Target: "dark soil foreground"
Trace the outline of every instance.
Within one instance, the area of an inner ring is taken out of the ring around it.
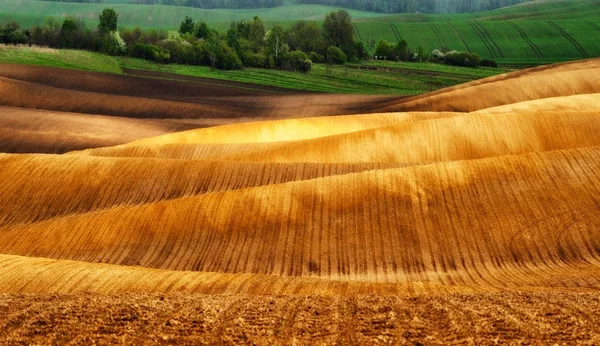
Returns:
[[[460,294],[416,297],[381,296],[339,297],[162,295],[123,295],[115,296],[87,295],[43,296],[5,295],[0,297],[0,344],[64,344],[69,342],[77,344],[109,343],[158,344],[405,344],[413,345],[428,344],[591,344],[600,343],[597,326],[600,321],[600,293],[521,293]]]

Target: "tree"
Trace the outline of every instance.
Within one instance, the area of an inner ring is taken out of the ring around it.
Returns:
[[[354,31],[350,14],[344,10],[341,10],[332,12],[326,16],[323,26],[323,32],[328,44],[340,48],[348,55],[352,53],[354,41],[353,40],[353,33]]]
[[[409,60],[408,51],[408,46],[407,42],[403,39],[393,48],[393,55],[398,59],[402,61],[407,61]]]
[[[210,30],[205,22],[198,22],[195,29],[195,34],[197,38],[201,39],[205,38],[204,39],[208,37]]]
[[[267,41],[267,50],[270,55],[274,56],[276,64],[278,63],[282,57],[285,52],[286,48],[285,32],[282,26],[277,24],[273,28],[268,34]],[[306,60],[306,57],[303,59]]]
[[[105,34],[117,30],[117,22],[118,16],[116,12],[111,8],[105,8],[102,12],[99,17],[100,22],[98,26],[100,33]]]
[[[259,47],[263,45],[266,32],[265,29],[264,22],[257,16],[255,16],[253,22],[250,24],[249,29],[248,39],[255,44],[255,47]]]
[[[328,64],[336,64],[340,65],[344,64],[347,60],[347,56],[344,53],[340,48],[334,46],[330,46],[327,50],[326,55],[326,60]]]
[[[380,40],[378,44],[376,49],[375,54],[378,58],[382,58],[387,59],[391,56],[392,52],[392,49],[388,43],[384,40]]]
[[[195,26],[192,18],[188,16],[186,16],[184,21],[181,22],[179,32],[182,34],[190,33],[194,33]]]
[[[74,48],[77,43],[75,36],[78,30],[78,26],[76,20],[72,18],[66,18],[63,22],[60,32],[61,47]]]

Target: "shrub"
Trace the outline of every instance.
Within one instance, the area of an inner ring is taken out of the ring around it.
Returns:
[[[221,41],[217,50],[215,67],[226,70],[241,69],[243,66],[242,62],[239,58],[236,52],[223,41]]]
[[[266,57],[264,54],[260,53],[255,53],[251,51],[244,51],[241,55],[241,59],[245,67],[252,67],[261,68],[265,67],[266,61]]]
[[[103,36],[102,43],[102,51],[110,55],[124,55],[127,51],[127,47],[125,42],[120,36],[118,32],[114,31],[107,34]]]
[[[379,60],[379,58],[388,59],[391,57],[392,53],[392,47],[384,40],[380,40],[378,44],[376,50],[375,55]]]
[[[497,63],[495,61],[487,59],[483,59],[485,60],[482,60],[480,65],[481,67],[496,68],[498,67]]]
[[[301,51],[297,50],[296,51],[290,52],[286,54],[284,63],[283,67],[286,69],[297,71],[304,73],[308,73],[312,68],[312,61],[308,59],[305,53]]]
[[[340,65],[344,64],[347,60],[347,58],[344,52],[339,48],[334,46],[330,46],[327,50],[326,55],[326,62],[329,64],[336,64]]]
[[[479,55],[474,53],[452,51],[445,54],[444,59],[444,63],[449,65],[471,67],[477,67],[481,64],[481,59]]]
[[[321,63],[325,62],[325,57],[322,55],[315,52],[311,52],[309,55],[309,58],[312,62],[317,63]]]
[[[149,44],[144,44],[138,43],[131,47],[130,52],[130,56],[132,57],[150,60],[159,63],[167,63],[170,59],[170,53],[166,49]]]

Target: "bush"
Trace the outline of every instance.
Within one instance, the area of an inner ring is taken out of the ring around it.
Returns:
[[[241,69],[243,66],[242,62],[239,58],[236,52],[223,41],[221,41],[218,48],[216,52],[216,58],[215,67],[219,69],[230,70],[237,69]]]
[[[481,64],[481,59],[479,55],[474,53],[452,51],[445,54],[444,59],[444,63],[449,65],[471,67],[477,67]]]
[[[266,64],[266,59],[267,59],[265,55],[261,53],[255,53],[251,51],[245,51],[241,53],[241,59],[245,67],[246,66],[247,67],[264,68]]]
[[[305,53],[301,51],[297,50],[292,52],[287,53],[284,59],[284,63],[283,65],[284,69],[287,69],[297,71],[304,73],[310,72],[312,68],[312,61],[308,59]]]
[[[487,59],[483,59],[485,60],[482,60],[480,65],[481,67],[496,68],[498,67],[497,63],[495,61]]]
[[[130,52],[130,56],[132,57],[150,60],[159,63],[165,63],[169,62],[170,58],[170,53],[166,49],[149,44],[144,44],[138,43],[131,47]]]
[[[311,52],[309,55],[309,58],[312,62],[317,63],[321,63],[325,62],[325,57],[322,55],[315,52]]]
[[[102,43],[102,51],[110,55],[124,55],[127,51],[127,47],[125,42],[120,36],[118,32],[114,31],[107,34],[103,36]]]
[[[347,58],[344,52],[339,48],[334,46],[330,46],[327,50],[326,55],[326,62],[329,64],[335,64],[340,65],[344,64],[347,60]]]

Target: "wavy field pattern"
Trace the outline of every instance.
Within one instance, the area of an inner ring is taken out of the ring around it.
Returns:
[[[593,294],[600,289],[600,137],[599,60],[589,60],[513,73],[409,99],[390,101],[380,107],[393,113],[274,120],[224,125],[153,136],[150,124],[131,143],[59,154],[0,154],[0,293],[71,294],[90,292],[103,294],[184,292],[205,294],[318,296],[348,298],[363,294],[400,297],[439,296],[451,294],[499,295],[517,292],[563,294]],[[135,126],[137,119],[117,119],[115,124]]]

